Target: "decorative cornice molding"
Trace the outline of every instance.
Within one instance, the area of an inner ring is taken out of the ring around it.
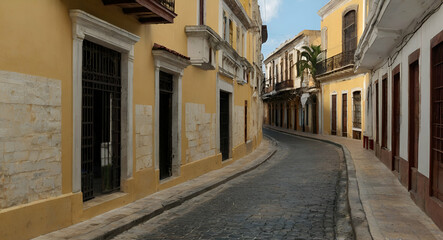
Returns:
[[[252,21],[249,17],[239,0],[224,0],[224,1],[226,4],[232,11],[236,16],[242,23],[246,29],[250,29],[250,28],[254,27],[254,25]]]
[[[322,20],[326,17],[337,8],[351,0],[330,0],[327,4],[320,9],[317,13],[322,19]]]

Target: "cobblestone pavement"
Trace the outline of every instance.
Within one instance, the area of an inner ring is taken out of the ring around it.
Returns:
[[[113,239],[334,239],[334,209],[336,197],[336,187],[341,164],[337,148],[325,143],[304,139],[267,130],[263,131],[279,142],[279,149],[276,155],[257,169],[191,200],[121,234]]]

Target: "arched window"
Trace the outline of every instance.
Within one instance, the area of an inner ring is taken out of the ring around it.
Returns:
[[[346,52],[351,52],[355,50],[357,46],[357,33],[356,16],[356,12],[355,10],[351,10],[344,15],[343,20],[343,52],[348,53]]]

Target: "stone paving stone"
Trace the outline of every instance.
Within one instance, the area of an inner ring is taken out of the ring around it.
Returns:
[[[443,239],[443,233],[432,221],[411,199],[409,193],[400,183],[397,178],[380,160],[376,158],[373,151],[364,149],[361,141],[341,137],[325,135],[316,135],[283,129],[278,130],[306,137],[334,142],[345,146],[349,151],[355,166],[361,201],[365,211],[371,234],[374,239]]]
[[[320,142],[297,138],[279,133],[266,131],[280,142],[280,148],[276,155],[257,169],[189,201],[121,234],[113,239],[262,239],[334,239],[334,205],[337,197],[336,188],[339,176],[340,166],[340,158],[335,146]]]

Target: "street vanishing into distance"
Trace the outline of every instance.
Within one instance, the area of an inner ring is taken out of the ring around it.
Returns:
[[[337,196],[336,188],[340,170],[342,166],[339,150],[335,146],[325,143],[293,136],[265,129],[264,133],[278,141],[278,151],[274,156],[258,168],[231,181],[215,189],[197,197],[152,219],[129,230],[114,238],[115,240],[134,239],[335,239],[334,209]]]

